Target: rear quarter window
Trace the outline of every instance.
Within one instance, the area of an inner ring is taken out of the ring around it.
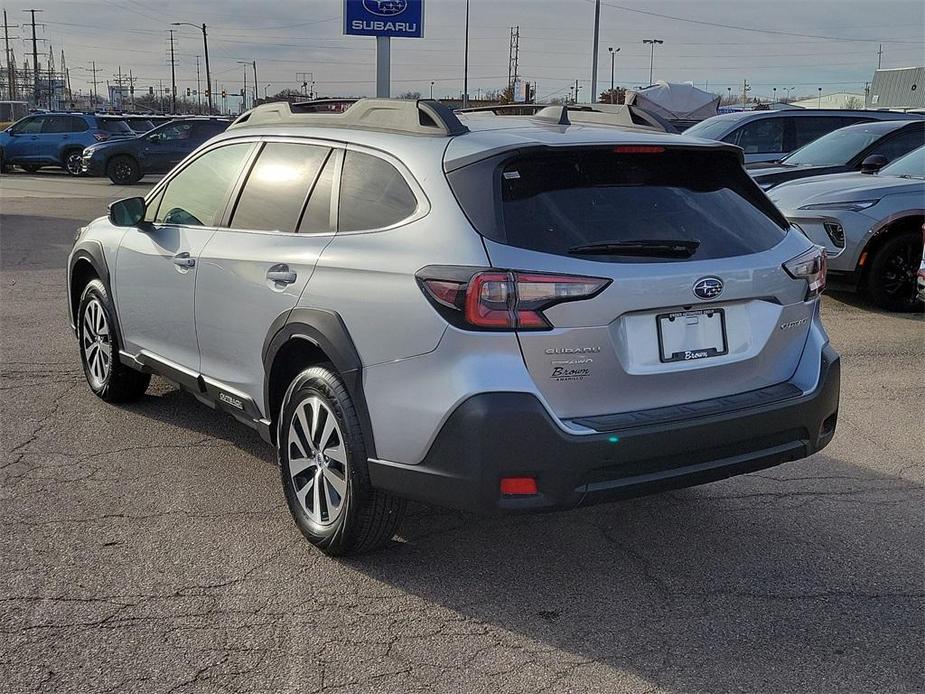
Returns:
[[[108,119],[100,119],[99,124],[100,129],[106,132],[117,134],[126,134],[130,135],[134,133],[125,120],[121,120],[106,118]]]
[[[387,161],[375,156],[348,150],[345,157],[341,179],[338,220],[338,231],[353,231],[383,228],[397,223],[411,216],[417,208],[417,200],[401,173]]]
[[[757,253],[771,248],[783,238],[789,225],[743,170],[734,152],[702,150],[671,150],[658,154],[617,154],[609,150],[589,149],[558,153],[535,153],[496,162],[492,191],[471,177],[493,175],[483,167],[472,166],[450,174],[449,180],[464,210],[480,233],[507,245],[558,255],[571,255],[570,248],[591,244],[665,240],[697,241],[700,245],[689,261]],[[595,255],[583,257],[606,262],[673,262],[677,259]],[[495,214],[486,214],[484,200],[495,198]]]

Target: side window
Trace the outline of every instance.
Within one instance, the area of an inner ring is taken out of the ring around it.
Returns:
[[[377,157],[347,150],[341,180],[338,219],[338,231],[349,231],[382,228],[396,223],[410,216],[417,207],[416,198],[402,176],[391,164]]]
[[[821,116],[794,117],[796,143],[796,147],[800,147],[832,131],[855,123],[853,119]]]
[[[331,201],[337,155],[333,151],[325,163],[324,167],[313,188],[298,228],[298,233],[329,233],[335,231],[331,222]]]
[[[785,118],[763,118],[744,125],[735,132],[736,138],[734,143],[743,148],[746,154],[757,153],[777,153],[785,151],[783,145],[784,140]],[[731,141],[728,137],[724,141]]]
[[[252,143],[241,143],[221,147],[207,152],[197,158],[187,166],[168,183],[155,219],[158,223],[200,226],[213,226],[219,223],[230,188],[236,180],[246,157],[252,148]]]
[[[27,120],[20,121],[11,131],[15,134],[37,134],[41,132],[46,118],[44,117],[34,117]]]
[[[70,116],[47,116],[44,120],[44,124],[42,129],[42,133],[47,134],[58,134],[70,132]]]
[[[293,232],[296,228],[307,195],[330,150],[325,147],[299,144],[269,143],[263,148],[249,174],[234,211],[230,226],[236,229],[254,229]]]
[[[157,133],[159,141],[171,141],[186,140],[190,138],[192,129],[192,124],[188,122],[171,125],[162,129]]]
[[[878,145],[871,150],[871,154],[881,154],[891,161],[919,147],[925,145],[925,130],[919,128],[894,135]]]
[[[69,116],[69,132],[84,132],[89,130],[89,126],[86,121],[86,120],[78,116]]]

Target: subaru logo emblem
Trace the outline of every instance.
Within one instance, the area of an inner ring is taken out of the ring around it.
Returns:
[[[705,277],[700,279],[693,285],[692,290],[695,295],[701,299],[707,300],[716,298],[723,292],[724,286],[723,282],[719,278],[713,277]]]
[[[408,5],[407,0],[362,0],[363,7],[369,12],[375,15],[389,17],[398,15],[402,13],[406,10]]]

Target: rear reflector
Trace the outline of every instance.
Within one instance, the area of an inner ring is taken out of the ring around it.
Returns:
[[[534,495],[538,494],[536,479],[529,477],[509,477],[507,478],[502,478],[500,484],[500,490],[503,495],[514,495],[521,496]]]
[[[622,154],[651,154],[662,153],[665,151],[663,146],[645,145],[622,145],[614,148],[612,152]]]

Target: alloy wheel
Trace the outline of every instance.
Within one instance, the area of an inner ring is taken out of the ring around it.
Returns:
[[[904,243],[895,248],[893,253],[887,260],[882,277],[882,283],[883,291],[888,295],[905,303],[914,304],[916,300],[916,276],[919,262],[918,247],[911,239],[908,243]]]
[[[108,377],[112,363],[112,345],[110,329],[104,310],[99,300],[94,298],[86,306],[83,317],[83,323],[82,346],[91,384],[94,389],[102,388]]]
[[[334,414],[328,405],[318,396],[310,396],[298,403],[289,424],[287,442],[289,474],[299,505],[311,521],[319,525],[329,525],[338,519],[344,509],[348,488],[348,465],[343,436]]]
[[[65,164],[65,168],[68,173],[75,176],[81,174],[81,159],[82,157],[81,153],[73,152],[66,157]]]

